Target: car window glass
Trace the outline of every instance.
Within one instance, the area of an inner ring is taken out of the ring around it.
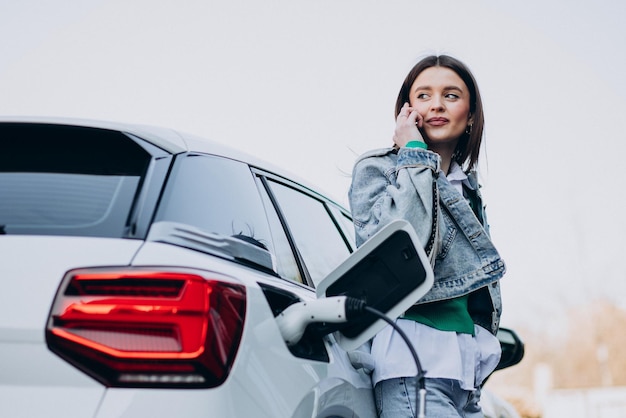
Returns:
[[[43,234],[112,236],[122,237],[128,212],[138,185],[138,177],[105,176],[58,173],[1,173],[0,178],[0,217],[7,233],[29,233]]]
[[[340,227],[346,238],[350,244],[350,246],[354,251],[355,245],[355,232],[353,223],[352,219],[343,212],[336,206],[330,205],[329,207]]]
[[[114,131],[69,126],[14,124],[0,125],[1,150],[0,155],[0,234],[66,235],[81,236],[122,237],[127,235],[129,217],[141,183],[152,158],[150,154],[124,134]]]
[[[273,253],[274,251],[262,201],[249,168],[246,164],[216,156],[196,154],[186,154],[178,157],[162,199],[162,203],[155,220],[178,222],[212,233],[228,236],[242,235],[252,238]]]
[[[266,208],[267,216],[270,226],[274,250],[277,273],[283,278],[301,283],[305,283],[299,269],[292,249],[279,218],[274,207],[271,202],[269,197],[263,186],[260,183],[259,188]]]
[[[311,196],[279,183],[271,181],[269,183],[287,223],[308,271],[315,285],[351,254],[343,238],[322,202]]]

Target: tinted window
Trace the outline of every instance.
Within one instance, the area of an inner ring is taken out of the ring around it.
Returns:
[[[304,283],[304,281],[292,249],[277,213],[268,195],[261,184],[259,187],[265,205],[272,236],[272,240],[274,245],[274,252],[276,263],[276,272],[283,278],[301,283]]]
[[[289,228],[315,286],[330,272],[349,256],[350,252],[341,234],[329,214],[323,202],[309,195],[276,182],[269,182],[271,189],[277,200],[281,211],[286,219]]]
[[[0,232],[11,234],[73,235],[86,236],[121,237],[127,235],[129,218],[139,188],[151,160],[151,155],[135,142],[120,132],[68,126],[16,124],[0,124]]]
[[[156,221],[168,221],[177,222],[199,228],[206,232],[229,236],[243,235],[253,238],[265,246],[270,252],[274,252],[273,246],[261,198],[255,184],[254,178],[247,165],[231,160],[215,156],[195,154],[185,154],[177,157],[173,170],[162,198],[161,208],[157,214]]]
[[[354,250],[355,246],[355,234],[354,225],[352,219],[336,206],[330,205],[329,207],[334,216],[338,223],[344,235],[350,244],[350,248]]]

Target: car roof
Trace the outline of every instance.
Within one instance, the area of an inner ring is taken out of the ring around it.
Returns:
[[[240,161],[254,167],[267,171],[298,183],[316,194],[320,193],[319,187],[314,186],[307,181],[288,171],[269,162],[229,146],[207,138],[173,129],[149,125],[91,119],[64,117],[16,116],[0,116],[0,123],[18,123],[59,125],[85,127],[118,131],[137,136],[172,154],[176,154],[184,152],[197,152],[221,156]],[[334,200],[326,194],[327,199]]]

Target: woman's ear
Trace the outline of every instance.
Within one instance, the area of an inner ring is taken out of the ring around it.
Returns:
[[[467,124],[465,132],[467,135],[471,135],[472,130],[474,121],[473,119],[473,115],[470,113],[469,115]]]

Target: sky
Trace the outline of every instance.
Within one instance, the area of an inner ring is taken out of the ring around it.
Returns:
[[[110,0],[0,0],[0,115],[63,116],[157,125],[195,134],[250,152],[309,181],[346,206],[352,166],[357,156],[367,150],[390,145],[394,127],[393,108],[403,78],[418,59],[427,54],[450,54],[464,61],[473,72],[481,89],[486,115],[486,134],[480,169],[492,237],[508,266],[503,281],[503,326],[527,326],[558,333],[565,325],[568,310],[601,298],[626,307],[626,273],[621,263],[626,257],[625,181],[620,169],[625,150],[626,81],[622,73],[626,65],[626,28],[620,20],[626,15],[626,3],[618,1],[542,0],[511,2],[496,0],[455,1],[383,0],[185,0]]]

